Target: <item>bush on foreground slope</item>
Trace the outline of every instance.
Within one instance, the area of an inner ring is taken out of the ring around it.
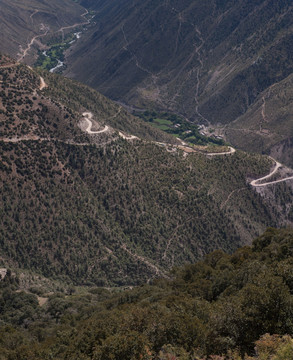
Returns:
[[[3,323],[0,341],[0,354],[7,354],[2,359],[101,359],[105,360],[116,359],[233,359],[286,360],[291,358],[293,326],[292,302],[293,280],[293,230],[278,230],[270,228],[263,235],[255,240],[252,247],[244,247],[229,255],[221,251],[216,251],[206,256],[204,260],[192,265],[188,265],[174,270],[170,280],[159,279],[150,284],[125,291],[109,290],[92,287],[88,293],[60,294],[50,295],[46,304],[42,308],[30,301],[31,317],[26,306],[26,319],[15,324],[14,319],[6,316],[9,310],[0,303],[1,317],[7,321]],[[10,307],[17,307],[14,302],[10,302]],[[13,291],[10,284],[11,298],[13,298]]]

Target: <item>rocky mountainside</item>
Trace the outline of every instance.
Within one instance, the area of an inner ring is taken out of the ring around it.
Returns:
[[[71,0],[46,0],[42,1],[34,0],[0,0],[0,21],[1,25],[0,38],[0,49],[1,53],[9,54],[15,58],[23,61],[32,62],[32,55],[36,53],[36,45],[44,35],[56,36],[58,31],[62,28],[69,27],[76,23],[80,23],[84,20],[81,16],[86,10]]]
[[[292,82],[291,77],[293,66],[292,49],[293,13],[292,2],[288,0],[244,0],[230,1],[170,0],[158,2],[151,0],[124,1],[82,0],[81,4],[96,11],[95,26],[84,36],[83,41],[75,45],[67,56],[68,69],[66,74],[86,83],[112,98],[134,105],[146,108],[167,109],[184,115],[193,121],[207,125],[226,137],[230,142],[243,149],[269,153],[277,148],[279,159],[287,161],[289,157],[282,151],[284,142],[290,144],[292,135]]]
[[[0,106],[1,184],[0,248],[2,266],[20,267],[70,282],[102,285],[111,284],[132,284],[158,276],[164,276],[173,266],[194,261],[214,249],[220,248],[230,251],[245,243],[250,243],[252,238],[263,231],[270,224],[292,224],[292,192],[290,181],[256,188],[249,185],[249,180],[267,173],[273,164],[270,159],[257,155],[251,155],[238,151],[229,155],[208,156],[177,144],[177,140],[134,117],[92,89],[57,75],[36,71],[2,56],[0,63],[0,80],[1,102]]]

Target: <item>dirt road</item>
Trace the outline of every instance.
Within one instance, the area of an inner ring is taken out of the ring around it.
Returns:
[[[91,120],[93,116],[94,115],[90,112],[85,112],[82,114],[85,120],[87,121],[88,125],[85,131],[90,134],[98,134],[103,133],[109,130],[109,127],[106,125],[102,130],[94,131],[91,130],[92,126],[93,125]]]
[[[259,183],[262,181],[268,179],[274,175],[283,165],[277,161],[275,159],[271,158],[275,163],[275,166],[271,172],[267,175],[260,178],[254,180],[250,182],[250,186],[251,185],[254,187],[261,187],[270,185],[286,181],[291,180],[293,179],[293,176],[288,176],[282,179],[280,179],[268,182],[263,183]]]

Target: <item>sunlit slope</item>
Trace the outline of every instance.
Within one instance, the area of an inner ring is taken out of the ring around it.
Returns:
[[[259,155],[250,155],[237,151],[229,155],[216,155],[211,157],[197,153],[188,153],[176,145],[169,144],[169,136],[129,115],[120,107],[87,87],[54,75],[36,72],[7,58],[1,58],[1,115],[0,139],[1,151],[1,221],[0,246],[2,265],[30,269],[49,277],[53,277],[76,283],[90,283],[98,285],[115,284],[132,284],[158,276],[164,276],[174,266],[194,261],[214,249],[220,248],[231,251],[243,243],[248,243],[268,225],[290,222],[290,203],[281,214],[260,194],[249,185],[249,180],[268,173],[272,164],[270,160]],[[290,190],[284,185],[277,186],[291,204]]]

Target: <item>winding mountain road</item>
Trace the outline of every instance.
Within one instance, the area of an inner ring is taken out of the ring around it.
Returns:
[[[45,27],[45,29],[46,31],[42,34],[34,36],[28,44],[26,48],[24,49],[23,50],[20,46],[21,49],[18,57],[17,60],[18,61],[20,62],[21,61],[25,58],[28,52],[29,51],[36,40],[37,39],[48,34],[49,30],[50,29]]]
[[[83,131],[85,131],[89,134],[98,134],[103,133],[109,131],[109,126],[105,125],[104,129],[96,131],[91,130],[93,125],[92,121],[93,115],[91,112],[85,112],[82,114],[85,120],[86,120],[88,124],[87,128]],[[234,154],[236,151],[233,147],[229,146],[229,151],[216,153],[205,153],[206,156],[214,157],[215,156],[222,156]],[[198,151],[197,150],[187,146],[183,141],[181,141],[183,145],[178,145],[177,148],[179,148],[187,153],[198,153]],[[134,135],[127,135],[120,131],[119,132],[119,136],[126,140],[135,140],[135,139],[139,140],[139,137],[138,137]],[[153,142],[161,146],[173,146],[173,145],[161,142]]]
[[[20,44],[20,53],[18,53],[18,56],[17,61],[22,61],[27,55],[35,41],[40,38],[47,35],[49,33],[50,29],[50,28],[42,23],[41,24],[41,30],[45,30],[45,32],[41,34],[37,35],[35,35],[27,45],[28,46],[24,49],[23,50]],[[64,36],[64,30],[72,29],[77,27],[79,26],[88,25],[90,22],[90,20],[85,19],[85,21],[83,22],[73,24],[73,25],[61,27],[55,33],[61,32],[62,34],[62,39]],[[88,9],[82,14],[80,16],[85,18],[85,17],[88,13]],[[39,11],[36,11],[30,16],[32,20],[32,17]]]
[[[87,121],[88,125],[85,131],[90,134],[98,134],[103,133],[109,131],[109,126],[106,125],[102,130],[94,131],[91,130],[92,126],[93,125],[91,120],[93,116],[94,115],[90,112],[85,112],[82,114],[85,120]]]
[[[293,176],[288,176],[284,178],[263,183],[259,183],[272,177],[280,168],[285,166],[271,157],[270,157],[275,163],[274,167],[270,173],[260,178],[251,181],[250,185],[254,187],[262,187],[283,182],[290,180],[293,180]],[[84,112],[82,115],[84,120],[87,122],[87,127],[83,130],[89,134],[99,134],[104,133],[110,130],[110,126],[105,125],[103,129],[96,131],[92,130],[93,122],[92,123],[93,114],[90,112]],[[47,138],[42,138],[35,135],[29,136],[5,138],[0,139],[0,141],[15,143],[16,142],[31,140],[38,141],[50,141],[53,139]],[[234,154],[236,151],[233,147],[229,146],[229,151],[225,152],[213,153],[207,153],[204,155],[211,157],[218,156],[222,156]],[[126,135],[119,131],[119,136],[127,140],[140,139],[136,136],[132,135]],[[199,152],[194,149],[188,149],[182,145],[177,145],[177,147],[187,152]],[[42,77],[40,77],[40,91],[47,86],[47,85]],[[153,142],[161,146],[172,145],[167,143]],[[2,65],[0,68],[9,67],[6,65]],[[229,196],[227,202],[230,197],[235,191],[233,191]],[[75,144],[78,145],[87,145],[85,144]],[[11,64],[8,65],[11,66]]]
[[[15,67],[20,65],[20,63],[16,62],[18,63],[11,63],[3,65],[0,65],[0,69],[11,68],[11,67]],[[48,86],[45,81],[43,77],[40,76],[40,83],[39,90],[42,90]],[[34,69],[30,66],[28,66],[29,69],[34,72]]]
[[[105,127],[101,130],[95,131],[91,130],[92,128],[93,123],[92,122],[93,114],[90,112],[84,112],[82,115],[87,122],[88,124],[87,128],[84,130],[89,134],[100,134],[109,131],[109,126],[105,125]],[[126,140],[130,140],[139,139],[137,136],[131,135],[126,135],[123,133],[119,131],[119,136]]]
[[[268,179],[274,175],[283,165],[274,159],[270,157],[275,163],[275,166],[271,172],[267,175],[260,178],[254,180],[250,182],[250,185],[254,187],[261,187],[270,185],[286,181],[291,180],[293,180],[293,176],[289,176],[282,179],[280,179],[268,182],[262,183],[258,183],[264,180]]]
[[[139,139],[137,136],[131,135],[128,136],[124,134],[121,132],[119,132],[119,136],[126,140],[130,140]]]
[[[64,39],[64,30],[66,30],[76,28],[76,27],[90,24],[90,20],[88,20],[84,17],[89,13],[87,9],[83,14],[80,15],[80,16],[85,18],[86,21],[80,23],[76,23],[72,25],[68,26],[61,27],[60,29],[56,31],[56,33],[61,32],[62,34],[62,39]]]
[[[207,156],[221,156],[234,154],[236,151],[236,149],[230,146],[229,147],[229,151],[224,152],[212,153],[206,153]]]

